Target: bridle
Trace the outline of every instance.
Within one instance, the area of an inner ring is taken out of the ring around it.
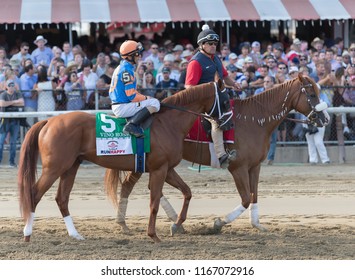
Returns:
[[[322,124],[322,125],[326,125],[322,122],[322,120],[318,118],[318,113],[321,112],[327,108],[327,104],[323,101],[320,102],[316,104],[313,104],[312,100],[316,97],[315,93],[310,94],[306,89],[308,88],[312,88],[313,90],[313,86],[311,83],[304,85],[302,81],[301,84],[300,91],[306,95],[306,98],[309,105],[311,109],[310,113],[306,116],[307,118],[306,120],[302,120],[290,118],[285,118],[287,119],[295,122],[307,124],[316,125],[317,124],[317,120],[323,123]],[[300,99],[300,95],[299,95],[297,100],[296,107]]]

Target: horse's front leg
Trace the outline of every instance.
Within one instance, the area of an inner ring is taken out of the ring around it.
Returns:
[[[142,175],[142,173],[129,172],[127,176],[125,178],[122,184],[121,188],[120,197],[118,202],[117,215],[117,222],[118,224],[121,228],[122,232],[127,233],[131,232],[130,231],[126,224],[126,214],[128,203],[128,198],[132,191],[135,185]]]
[[[223,220],[219,218],[214,222],[214,228],[216,231],[220,231],[224,225],[230,223],[236,219],[249,207],[251,199],[250,186],[248,168],[247,166],[238,167],[238,168],[230,166],[229,170],[232,175],[236,185],[237,189],[242,200],[242,203],[235,207],[232,212],[225,216]]]
[[[156,220],[159,208],[160,199],[162,195],[162,190],[167,174],[167,165],[155,170],[150,172],[149,182],[150,196],[150,214],[148,228],[148,236],[152,238],[155,243],[158,243],[162,241],[159,238],[156,233]]]
[[[260,163],[259,165],[253,168],[249,171],[249,177],[250,187],[251,197],[249,209],[250,213],[249,218],[250,216],[250,222],[252,226],[252,227],[256,228],[261,231],[266,231],[267,229],[260,224],[259,219],[259,211],[257,202],[258,200],[258,187],[260,171]]]
[[[181,178],[176,172],[174,169],[170,169],[168,172],[166,180],[167,183],[180,190],[183,194],[184,198],[183,202],[183,206],[180,213],[178,219],[174,221],[176,222],[171,226],[171,234],[172,236],[179,231],[180,232],[184,232],[184,230],[182,226],[182,223],[186,220],[189,204],[192,197],[191,189],[190,188]]]

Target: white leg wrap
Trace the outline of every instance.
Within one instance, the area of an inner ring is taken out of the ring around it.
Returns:
[[[128,206],[128,198],[121,198],[118,203],[117,218],[117,222],[120,223],[124,223],[125,221],[127,208]]]
[[[240,204],[240,205],[236,207],[233,211],[226,216],[224,220],[227,223],[229,223],[233,221],[241,215],[246,209],[243,205]]]
[[[250,213],[250,221],[252,226],[258,226],[259,224],[259,213],[258,204],[256,203],[252,204],[251,203],[249,207]]]
[[[71,216],[67,216],[63,218],[69,235],[70,236],[78,240],[84,240],[84,239],[77,231],[75,227],[72,219]]]
[[[34,220],[35,214],[34,212],[31,212],[29,219],[26,222],[26,224],[23,231],[25,237],[26,236],[31,236],[32,233]]]
[[[170,203],[165,197],[166,196],[162,196],[160,200],[160,204],[166,213],[169,218],[172,222],[176,222],[178,217],[177,213],[176,212]]]

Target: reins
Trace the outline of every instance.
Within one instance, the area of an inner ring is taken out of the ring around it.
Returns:
[[[205,113],[198,113],[191,110],[187,109],[183,107],[173,105],[165,103],[160,103],[161,105],[161,107],[165,107],[171,109],[173,109],[184,112],[196,115],[197,116],[204,117],[202,118],[215,119],[209,115]]]

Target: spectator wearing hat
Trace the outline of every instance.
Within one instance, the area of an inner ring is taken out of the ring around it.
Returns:
[[[173,54],[175,58],[175,60],[181,60],[181,55],[184,49],[182,45],[178,44],[172,49]]]
[[[248,86],[248,82],[247,84],[246,78],[241,71],[239,71],[237,67],[233,64],[229,64],[226,68],[228,72],[229,77],[233,80],[234,80],[240,84],[242,89],[247,88]],[[244,92],[246,91],[239,91],[238,94],[240,99],[245,99],[247,96],[248,95]]]
[[[156,82],[157,84],[161,81],[163,80],[163,75],[162,70],[164,67],[168,67],[170,70],[170,79],[172,79],[178,81],[180,76],[180,73],[177,71],[173,71],[174,66],[175,58],[173,54],[166,54],[164,57],[163,65],[156,77]]]
[[[70,43],[66,41],[62,44],[63,52],[61,54],[61,58],[63,59],[65,67],[66,66],[67,66],[69,62],[74,60],[74,55],[72,51],[72,47]]]
[[[288,71],[289,77],[289,79],[292,79],[297,78],[299,72],[299,68],[296,66],[291,66]]]
[[[26,42],[22,42],[20,46],[20,51],[12,56],[10,60],[16,60],[20,61],[19,72],[22,72],[24,67],[24,63],[26,59],[31,59],[31,55],[29,53],[29,44]]]
[[[158,50],[158,61],[156,66],[154,63],[155,71],[156,69],[155,79],[157,74],[161,70],[164,64],[164,60],[165,56],[167,53],[166,49],[163,47],[159,47]]]
[[[251,49],[250,56],[253,60],[256,67],[260,67],[263,63],[263,55],[262,57],[260,50],[261,52],[261,47],[260,42],[256,41],[254,41],[251,46]]]
[[[236,66],[238,60],[238,56],[234,53],[232,53],[234,52],[230,53],[228,57],[228,61],[224,61],[227,63],[225,65],[227,66],[231,64],[235,65]]]
[[[321,52],[323,50],[324,44],[324,40],[323,40],[318,37],[317,37],[315,38],[314,38],[311,44],[311,46],[319,52]]]
[[[192,59],[193,52],[187,49],[188,50],[185,50],[182,52],[182,56],[181,54],[182,59],[184,59],[188,61],[190,61],[191,57]]]
[[[115,61],[119,63],[121,59],[119,54],[116,52],[112,52],[111,55],[113,61]]]
[[[172,95],[177,91],[178,87],[178,81],[170,78],[170,73],[171,71],[169,67],[163,67],[162,72],[163,78],[156,86],[157,90],[156,97],[157,98],[160,100]]]
[[[351,61],[350,53],[346,50],[344,50],[342,54],[342,60],[344,69],[345,67],[346,69],[348,65],[349,65]]]
[[[3,151],[5,140],[8,134],[10,135],[10,154],[9,161],[10,167],[16,167],[15,159],[16,157],[16,146],[17,140],[19,136],[20,126],[20,120],[17,118],[3,118],[0,123],[0,164],[3,157]],[[6,90],[0,94],[0,110],[3,112],[19,112],[24,105],[24,100],[21,93],[15,90],[15,82],[12,80],[6,80]]]
[[[37,47],[31,54],[31,58],[35,67],[36,67],[41,64],[48,67],[53,57],[53,54],[51,48],[44,46],[47,44],[47,40],[41,35],[39,35],[34,42],[34,44],[38,46]]]
[[[188,60],[184,59],[183,58],[179,65],[180,71],[180,75],[178,83],[178,88],[181,90],[185,88],[186,73],[188,64]]]
[[[284,51],[284,47],[282,43],[281,42],[277,42],[273,44],[272,54],[276,60],[278,62],[282,62],[286,64],[288,63],[284,57],[285,57]]]

